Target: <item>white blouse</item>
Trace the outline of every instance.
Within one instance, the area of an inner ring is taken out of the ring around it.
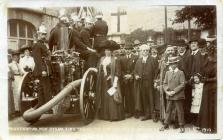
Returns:
[[[110,63],[111,65],[111,57],[107,56],[103,59],[102,63],[103,69],[105,76],[107,76],[107,72],[106,65],[107,67]]]

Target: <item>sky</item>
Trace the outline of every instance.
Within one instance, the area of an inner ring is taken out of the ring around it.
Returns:
[[[129,33],[138,28],[147,29],[152,29],[156,31],[161,31],[164,29],[165,25],[165,17],[164,6],[150,6],[145,7],[139,6],[141,7],[128,6],[130,7],[121,7],[121,9],[124,9],[127,13],[127,15],[123,16],[121,16],[121,32],[129,32]],[[176,10],[180,10],[184,6],[167,6],[167,25],[168,27],[172,27],[176,29],[180,29],[187,28],[188,25],[187,22],[182,24],[176,24],[172,25],[172,21],[175,17]],[[110,28],[109,32],[114,34],[117,28],[117,17],[111,17],[110,14],[115,12],[117,11],[117,7],[110,7],[112,8],[102,9],[102,10],[104,14],[104,18],[107,22]],[[193,24],[191,24],[192,29],[197,27]]]

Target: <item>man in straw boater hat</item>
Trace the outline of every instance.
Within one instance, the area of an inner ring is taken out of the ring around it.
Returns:
[[[169,69],[166,73],[165,76],[163,83],[163,87],[166,94],[167,104],[166,114],[164,122],[164,126],[160,129],[160,131],[164,131],[164,130],[169,128],[169,126],[171,119],[171,113],[174,108],[176,108],[177,112],[178,121],[180,128],[180,133],[184,133],[185,132],[184,125],[184,113],[183,106],[185,97],[184,92],[185,80],[185,76],[183,72],[184,71],[179,70],[177,64],[178,66],[179,58],[176,56],[172,57],[169,57],[168,60],[167,64],[169,65]]]
[[[32,55],[34,59],[35,65],[33,72],[33,77],[34,75],[35,82],[39,81],[41,89],[39,93],[38,94],[38,106],[40,106],[44,104],[50,100],[51,98],[51,86],[50,75],[52,74],[52,70],[50,66],[50,62],[49,57],[50,57],[50,53],[46,45],[45,44],[46,37],[47,35],[47,31],[46,27],[42,24],[43,25],[40,25],[37,31],[38,36],[38,40],[37,43],[34,44],[32,50]]]
[[[125,50],[125,55],[121,57],[120,62],[121,60],[121,71],[122,69],[121,86],[122,92],[124,99],[124,104],[126,115],[126,117],[130,117],[133,115],[135,115],[134,104],[134,72],[135,64],[138,58],[136,55],[132,54],[133,45],[129,43],[126,43],[124,48]]]
[[[92,31],[94,39],[94,45],[93,43],[94,49],[96,49],[99,54],[101,53],[100,50],[100,46],[101,42],[107,39],[108,27],[107,23],[105,23],[107,22],[103,20],[103,14],[100,12],[99,11],[96,15],[96,17],[95,17],[97,20],[94,25]]]
[[[155,107],[154,100],[153,90],[154,80],[157,72],[158,66],[158,65],[155,61],[149,54],[149,50],[150,48],[145,44],[144,44],[140,46],[141,56],[142,57],[138,59],[135,65],[134,74],[135,82],[136,82],[135,86],[136,91],[135,92],[135,110],[137,113],[137,117],[139,117],[142,113],[143,117],[140,121],[144,121],[152,118],[153,119],[155,114],[154,113],[154,105]]]
[[[59,12],[59,17],[58,15],[59,21],[59,23],[51,30],[49,38],[49,48],[51,52],[57,50],[65,50],[69,49],[69,29],[68,27],[69,19],[65,9],[61,9]]]

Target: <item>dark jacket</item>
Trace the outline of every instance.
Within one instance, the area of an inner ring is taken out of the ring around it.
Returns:
[[[73,31],[72,29],[70,40],[71,38],[70,43],[70,48],[75,48],[76,51],[81,53],[83,51],[87,50],[88,45],[84,44],[84,43],[81,38],[80,32],[75,28],[73,28]]]
[[[179,70],[178,71],[173,73],[174,72],[168,71],[166,72],[163,84],[163,87],[165,92],[169,91],[173,91],[176,93],[172,96],[170,96],[166,94],[166,98],[169,100],[176,100],[185,99],[184,89],[183,91],[185,84],[185,77],[183,71]]]
[[[156,61],[153,57],[149,56],[148,57],[146,63],[144,67],[142,66],[144,65],[142,61],[144,59],[140,58],[138,59],[135,65],[134,74],[136,75],[140,75],[138,76],[142,79],[152,80],[153,81],[157,74],[158,68],[158,63],[156,63]]]
[[[106,40],[108,31],[108,27],[107,23],[103,20],[99,20],[95,22],[95,24],[92,29],[92,33],[94,38],[94,48],[97,49],[98,49],[101,42],[105,40]]]
[[[180,61],[178,63],[178,68],[184,72],[185,73],[187,69],[186,64],[185,66],[186,62],[187,59],[189,55],[190,57],[191,52],[189,50],[185,50],[187,51],[182,55],[183,56],[179,55]]]
[[[35,43],[32,49],[32,54],[35,64],[35,66],[33,72],[34,77],[38,77],[42,75],[42,71],[46,71],[50,76],[51,72],[50,63],[48,59],[49,55],[49,53],[48,49],[44,43],[43,41],[37,41],[39,42]]]
[[[204,71],[207,64],[207,58],[203,57],[200,52],[199,50],[195,55],[190,55],[192,54],[188,55],[188,56],[185,61],[185,76],[188,81],[192,75],[193,76],[194,74],[199,73],[202,75],[204,75]]]
[[[92,45],[91,34],[90,30],[86,28],[82,28],[81,32],[80,30],[80,35],[82,42],[86,45],[91,48]]]
[[[65,50],[69,48],[70,39],[69,38],[70,31],[67,26],[67,25],[59,23],[51,30],[51,32],[50,33],[48,45],[49,45],[49,49],[52,53],[52,51],[54,47],[55,46],[56,46],[56,50],[58,50],[65,49]]]
[[[134,70],[136,62],[138,58],[137,56],[133,55],[132,54],[130,58],[127,58],[127,56],[122,56],[120,60],[121,64],[122,76],[123,79],[124,75],[128,74],[132,74],[130,75],[134,76]]]

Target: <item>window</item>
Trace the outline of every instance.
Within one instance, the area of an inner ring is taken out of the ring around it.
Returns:
[[[36,31],[35,27],[30,23],[26,21],[22,20],[14,19],[12,19],[8,21],[8,36],[9,40],[18,40],[18,48],[21,48],[21,46],[26,45],[32,46],[31,45],[33,44],[34,36],[34,35]]]

